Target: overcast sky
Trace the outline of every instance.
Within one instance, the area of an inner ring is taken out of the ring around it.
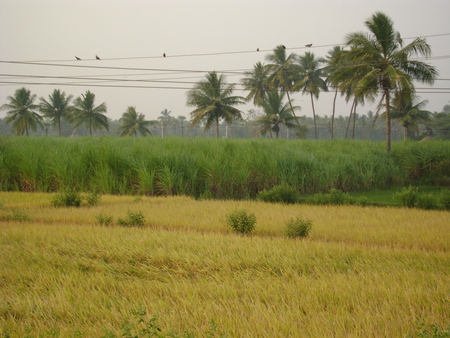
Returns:
[[[325,56],[332,47],[343,43],[348,32],[367,31],[363,23],[376,11],[385,12],[393,21],[407,44],[414,37],[424,36],[432,47],[433,57],[426,61],[438,68],[439,78],[431,88],[417,83],[419,97],[430,100],[426,109],[439,112],[450,100],[450,0],[318,0],[312,1],[294,0],[65,0],[0,0],[0,105],[7,102],[6,98],[23,85],[39,97],[47,97],[56,88],[76,97],[88,90],[96,94],[96,104],[106,102],[108,110],[107,117],[119,119],[128,106],[134,106],[149,119],[156,119],[165,108],[175,117],[182,115],[188,117],[192,108],[186,106],[186,92],[209,71],[225,72],[227,83],[239,82],[243,71],[252,69],[256,61],[264,62],[265,55],[278,45],[285,44],[288,53],[303,54],[307,49],[317,56]],[[317,104],[317,115],[330,115],[333,93],[322,93]],[[309,98],[295,93],[294,104],[303,107],[299,115],[312,116]],[[350,108],[341,100],[337,115],[347,115]],[[16,64],[4,61],[45,63],[50,65]],[[371,107],[366,105],[357,113],[366,113]],[[314,43],[310,50],[303,46]],[[241,107],[245,112],[253,106]],[[101,61],[95,60],[95,55],[101,57]],[[83,60],[76,62],[75,55]],[[238,90],[237,95],[247,95]],[[0,117],[6,116],[3,110]]]

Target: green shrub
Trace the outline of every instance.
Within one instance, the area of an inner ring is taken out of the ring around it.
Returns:
[[[103,226],[108,226],[112,224],[113,218],[114,217],[110,216],[101,214],[96,217],[98,223]]]
[[[394,194],[394,198],[398,200],[400,204],[406,207],[412,208],[415,207],[419,194],[418,189],[419,188],[410,186],[406,188],[403,188],[401,191]]]
[[[419,194],[416,199],[415,206],[416,207],[420,209],[430,210],[433,209],[438,209],[438,199],[432,194]]]
[[[256,198],[262,201],[272,203],[278,203],[295,204],[299,198],[298,193],[296,189],[288,185],[282,184],[284,185],[278,185],[269,190],[263,190],[259,192]]]
[[[94,191],[86,196],[86,202],[91,206],[95,206],[99,204],[101,199],[101,195]]]
[[[326,194],[315,194],[306,200],[306,203],[310,204],[319,205],[364,205],[362,206],[368,205],[368,200],[365,196],[359,197],[353,197],[349,194],[340,190],[336,189],[332,189]]]
[[[73,190],[66,190],[56,194],[53,196],[51,201],[54,207],[80,207],[82,200],[81,195],[77,192]]]
[[[227,216],[226,221],[227,225],[231,227],[235,232],[242,234],[248,234],[254,230],[256,222],[256,218],[253,213],[249,213],[245,210],[236,210]]]
[[[439,196],[439,202],[442,209],[446,210],[450,210],[450,190],[444,190]]]
[[[285,233],[287,237],[292,238],[298,238],[307,237],[312,227],[312,221],[310,220],[306,220],[302,219],[299,217],[297,217],[286,222],[286,226]]]
[[[128,211],[127,216],[125,219],[119,218],[117,222],[119,226],[133,226],[140,227],[144,226],[145,218],[145,217],[141,211],[137,212],[134,212]]]
[[[6,221],[25,222],[31,221],[29,216],[26,212],[21,210],[13,209],[12,211],[11,209],[11,214],[6,215],[0,218],[3,219]]]

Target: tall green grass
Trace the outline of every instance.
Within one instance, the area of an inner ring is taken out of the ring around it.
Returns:
[[[1,137],[0,142],[0,191],[15,191],[50,192],[68,188],[84,191],[96,191],[107,194],[178,195],[208,198],[252,198],[260,191],[283,183],[294,187],[301,193],[325,192],[332,188],[348,191],[365,190],[409,183],[414,179],[421,179],[428,183],[450,184],[450,142],[416,142],[394,143],[392,154],[387,154],[382,143],[362,141],[345,141],[229,140],[170,138],[166,139],[148,138],[112,138],[108,137],[68,139],[54,138],[31,138]]]

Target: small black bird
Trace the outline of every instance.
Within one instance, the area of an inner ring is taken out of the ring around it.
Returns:
[[[308,44],[304,46],[310,48],[312,45],[313,44]]]
[[[79,57],[75,56],[76,60],[81,60]]]
[[[166,56],[166,54],[164,52],[163,55],[164,59]]]
[[[96,54],[96,59],[99,60],[101,60],[100,57],[99,58]]]
[[[259,52],[259,48],[257,48],[258,53]]]
[[[286,48],[283,44],[282,47],[283,49],[287,49]]]

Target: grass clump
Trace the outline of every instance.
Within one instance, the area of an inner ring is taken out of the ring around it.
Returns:
[[[411,208],[415,207],[419,194],[418,188],[416,187],[410,186],[405,188],[404,188],[399,192],[395,193],[394,196],[399,202],[402,206],[408,207]]]
[[[295,204],[298,199],[298,193],[296,189],[286,184],[281,184],[283,185],[278,185],[269,190],[264,189],[257,194],[257,199],[263,201],[263,202],[276,203]]]
[[[103,226],[108,226],[112,225],[113,219],[113,217],[108,215],[100,214],[96,216],[96,219],[99,224]]]
[[[298,217],[291,219],[286,222],[286,226],[285,233],[287,237],[292,238],[302,238],[307,237],[312,227],[312,221],[307,219],[303,219],[299,217]]]
[[[89,206],[95,206],[99,204],[101,199],[101,195],[94,191],[94,192],[89,193],[86,197],[86,201]]]
[[[19,209],[12,209],[10,214],[8,214],[2,217],[5,221],[24,222],[28,222],[31,220],[29,215],[24,211]]]
[[[440,194],[434,193],[429,193],[421,192],[418,187],[409,186],[394,194],[394,198],[398,201],[399,204],[405,207],[411,208],[415,208],[427,210],[439,209],[444,210],[450,210],[450,190],[443,190]]]
[[[141,211],[136,212],[128,211],[127,214],[126,218],[119,218],[117,222],[118,225],[121,226],[140,227],[144,226],[145,221],[145,217]]]
[[[80,194],[74,190],[66,190],[56,194],[52,197],[51,202],[54,207],[80,207],[82,202],[82,198]]]
[[[321,205],[367,205],[368,201],[366,197],[363,196],[359,197],[352,197],[350,194],[337,189],[332,189],[326,194],[316,194],[307,199],[306,201],[308,204]]]
[[[227,225],[233,229],[236,233],[245,234],[249,234],[254,230],[256,222],[256,217],[253,213],[249,213],[245,210],[235,210],[227,216],[226,221]]]

